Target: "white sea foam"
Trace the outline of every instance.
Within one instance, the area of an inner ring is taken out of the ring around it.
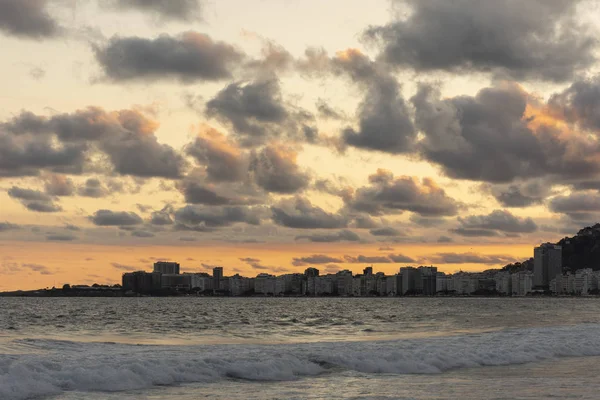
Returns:
[[[431,374],[458,368],[517,364],[561,357],[600,356],[600,325],[590,324],[577,326],[519,329],[472,335],[380,342],[321,343],[263,346],[236,345],[196,346],[141,346],[105,343],[80,343],[76,342],[28,339],[19,341],[19,348],[26,346],[32,351],[25,354],[0,354],[0,399],[19,400],[71,391],[122,391],[189,382],[212,382],[223,379],[263,380],[267,381],[290,380],[316,375],[331,368],[353,370],[365,373]]]

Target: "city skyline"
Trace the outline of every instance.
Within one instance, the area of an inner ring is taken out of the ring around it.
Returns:
[[[173,0],[168,2],[54,0],[0,1],[0,45],[8,61],[0,66],[0,271],[0,291],[54,286],[54,282],[118,283],[123,272],[147,268],[158,259],[177,259],[190,271],[220,265],[239,274],[284,273],[309,265],[333,272],[348,269],[356,273],[367,263],[388,274],[405,265],[435,265],[442,272],[486,270],[533,257],[532,245],[556,241],[600,220],[600,80],[597,74],[599,9],[589,1],[520,3],[510,0],[491,2],[426,0],[316,1]]]

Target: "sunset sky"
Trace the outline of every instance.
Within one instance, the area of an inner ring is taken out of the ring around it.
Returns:
[[[379,272],[394,273],[403,265],[434,265],[445,272],[494,268],[532,257],[534,245],[572,235],[581,228],[600,221],[600,144],[599,11],[597,1],[527,0],[327,0],[0,0],[0,290],[28,289],[73,283],[118,283],[123,272],[150,269],[155,260],[179,261],[183,271],[207,271],[216,265],[224,266],[226,275],[297,272],[313,265],[325,273],[347,268],[357,273],[371,263]]]

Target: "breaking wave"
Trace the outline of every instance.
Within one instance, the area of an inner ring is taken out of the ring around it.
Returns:
[[[12,343],[21,353],[0,354],[0,399],[19,400],[59,394],[66,391],[101,391],[110,392],[149,388],[153,386],[198,382],[212,382],[224,379],[271,381],[293,380],[325,373],[335,373],[339,370],[352,370],[364,373],[435,374],[454,369],[527,363],[561,357],[600,356],[600,324],[585,324],[577,326],[515,329],[487,333],[422,339],[371,342],[315,343],[281,345],[231,345],[165,346],[131,345],[111,343],[89,343],[34,339],[21,339]]]

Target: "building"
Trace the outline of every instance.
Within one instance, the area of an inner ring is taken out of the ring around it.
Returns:
[[[276,292],[276,277],[272,275],[264,273],[261,273],[255,278],[254,283],[254,287],[255,293],[259,294],[268,295],[274,295]]]
[[[597,289],[597,283],[595,279],[594,273],[592,269],[587,268],[585,269],[581,269],[576,271],[575,276],[575,293],[581,295],[588,295],[592,290]]]
[[[535,275],[528,271],[521,271],[511,275],[511,286],[512,294],[516,296],[524,296],[532,292],[533,286],[534,276]]]
[[[437,292],[436,286],[437,284],[437,267],[430,266],[428,267],[420,266],[418,270],[421,280],[421,294],[428,296],[434,296]]]
[[[158,261],[154,263],[154,272],[160,273],[163,274],[180,274],[180,264],[175,262]]]
[[[319,272],[321,272],[317,269],[312,267],[310,267],[305,270],[304,274],[306,278],[310,277],[314,277],[319,276]]]
[[[244,277],[237,274],[229,278],[229,283],[228,288],[231,296],[241,296],[246,294],[250,292],[254,289],[254,279]]]
[[[336,280],[337,294],[341,296],[349,296],[353,294],[353,279],[352,272],[348,270],[344,270],[336,273]]]
[[[123,290],[141,294],[146,294],[161,290],[161,273],[150,273],[143,271],[136,271],[138,272],[125,273],[122,277],[122,286]]]
[[[413,267],[403,267],[399,270],[402,277],[402,295],[411,294],[420,294],[422,291],[422,282],[419,270]]]
[[[221,289],[221,282],[223,278],[223,267],[214,267],[213,270],[213,290],[217,290]]]
[[[549,243],[545,243],[538,247],[534,248],[534,273],[533,284],[535,288],[548,289],[550,282],[558,275],[562,275],[562,247],[560,246]]]
[[[197,290],[201,292],[211,291],[213,288],[213,278],[207,273],[184,273],[183,275],[190,275],[190,284],[192,289]]]
[[[295,274],[287,274],[276,277],[275,290],[274,294],[277,295],[291,294],[298,295],[302,293],[302,286],[304,279],[304,274],[293,273]]]
[[[438,272],[436,275],[436,292],[441,293],[447,293],[448,291],[448,281],[449,276],[442,272]]]
[[[503,271],[497,273],[494,278],[495,282],[495,290],[499,293],[508,295],[512,294],[512,281],[510,273],[507,271]]]
[[[188,291],[192,289],[191,282],[191,274],[161,274],[161,288],[164,289],[169,290]]]

